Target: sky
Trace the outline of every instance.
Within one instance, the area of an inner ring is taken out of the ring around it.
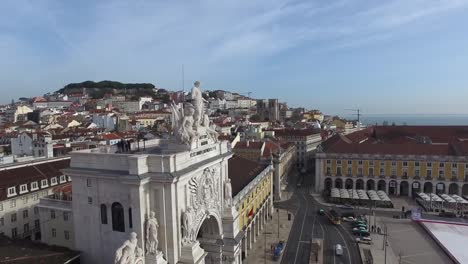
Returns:
[[[329,1],[315,0],[294,1],[280,0],[252,0],[132,1],[84,0],[80,1],[44,0],[1,0],[0,5],[0,104],[19,98],[36,96],[59,89],[71,82],[110,80],[125,82],[151,82],[158,87],[174,90],[182,90],[182,64],[185,72],[184,86],[187,90],[196,79],[202,81],[202,90],[222,89],[246,94],[250,91],[253,98],[277,98],[293,107],[301,106],[333,114],[349,113],[345,109],[360,108],[364,114],[468,114],[468,0],[388,0],[384,1],[344,0]]]

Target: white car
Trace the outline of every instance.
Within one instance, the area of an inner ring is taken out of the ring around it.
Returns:
[[[356,218],[349,216],[351,217],[343,217],[343,221],[348,222],[352,222],[356,221]]]
[[[356,238],[356,242],[358,243],[367,244],[372,244],[372,241],[370,237],[365,237],[359,238],[360,237]]]

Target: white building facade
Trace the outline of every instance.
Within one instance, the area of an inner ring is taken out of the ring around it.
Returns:
[[[150,151],[134,155],[100,153],[89,150],[72,153],[72,160],[70,168],[65,170],[66,174],[73,177],[73,219],[75,227],[75,248],[82,252],[82,263],[110,263],[114,258],[114,252],[132,232],[138,235],[138,245],[143,248],[145,244],[145,222],[150,212],[154,212],[161,228],[157,232],[159,243],[158,249],[169,263],[241,263],[240,242],[242,235],[239,231],[236,211],[224,197],[224,188],[227,177],[227,161],[232,155],[226,142],[213,142],[203,145],[201,140],[199,145],[191,150],[162,154],[154,154]],[[151,254],[144,263],[154,263]],[[188,227],[183,225],[183,218],[189,219]]]

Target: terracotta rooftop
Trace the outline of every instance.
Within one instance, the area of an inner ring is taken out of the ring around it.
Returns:
[[[256,150],[254,149],[260,150],[262,147],[264,143],[265,142],[255,141],[246,142],[248,141],[241,141],[243,142],[239,142],[235,145],[234,149],[247,149]]]
[[[18,195],[14,197],[19,197],[19,186],[23,184],[28,184],[28,191],[30,188],[29,184],[32,182],[38,181],[40,186],[40,180],[47,179],[49,180],[49,186],[50,184],[50,178],[54,177],[58,177],[64,174],[59,170],[69,167],[70,159],[63,160],[54,161],[46,162],[42,162],[31,165],[28,164],[24,165],[19,165],[13,164],[13,166],[7,167],[0,171],[0,201],[7,199],[7,191],[9,187],[16,187],[16,192]],[[13,167],[10,170],[9,167]]]
[[[237,194],[245,187],[259,174],[266,168],[270,165],[266,164],[261,164],[251,160],[240,157],[241,156],[234,155],[228,162],[228,176],[231,180],[233,196]]]
[[[319,134],[319,131],[318,131],[314,129],[291,129],[288,128],[284,129],[275,129],[275,137],[295,136],[301,136],[299,137],[306,136],[310,136],[315,134]]]
[[[346,135],[336,134],[321,144],[324,151],[330,153],[378,154],[407,155],[453,155],[455,156],[468,155],[468,126],[378,126],[372,127]]]

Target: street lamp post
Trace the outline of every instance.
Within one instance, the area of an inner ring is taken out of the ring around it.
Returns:
[[[266,249],[267,239],[266,239],[268,234],[272,234],[272,232],[263,232],[264,236],[264,263],[266,264],[267,260],[266,262],[267,257],[266,252],[267,252]]]

